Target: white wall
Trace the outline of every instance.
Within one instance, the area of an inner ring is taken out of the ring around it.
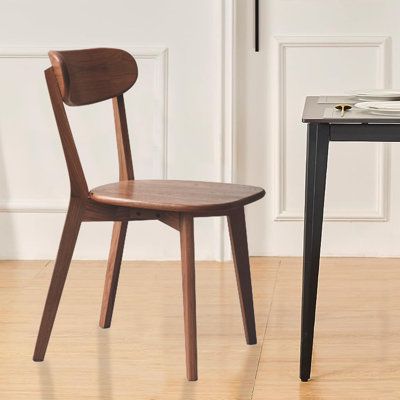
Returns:
[[[38,1],[1,1],[0,55],[0,258],[54,258],[63,224],[68,190],[67,172],[42,72],[49,64],[45,54],[48,49],[106,46],[122,47],[137,56],[140,72],[139,82],[127,96],[128,116],[136,176],[236,182],[265,186],[268,197],[247,209],[250,251],[254,255],[302,255],[305,148],[306,130],[300,119],[305,95],[343,93],[347,88],[400,86],[400,30],[398,22],[400,3],[396,0],[343,0],[327,4],[318,0],[270,0],[261,2],[261,53],[253,51],[253,1],[245,0],[125,0],[92,2],[72,0],[62,7],[48,0]],[[324,255],[400,256],[400,222],[399,145],[334,143],[331,147],[328,172],[325,225],[322,250]],[[68,110],[90,186],[117,179],[117,161],[110,103]],[[130,225],[125,254],[126,259],[179,259],[178,234],[162,224],[142,222]],[[219,219],[198,221],[196,225],[196,254],[199,259],[230,258],[226,230]],[[102,259],[107,256],[111,227],[109,223],[84,224],[74,257]],[[236,4],[236,29],[232,11]],[[234,29],[236,33],[236,46],[233,50]]]
[[[268,199],[249,210],[251,245],[253,253],[261,255],[302,255],[306,132],[306,126],[300,121],[306,95],[343,94],[352,89],[393,87],[400,88],[400,30],[398,22],[400,3],[396,0],[344,0],[329,2],[314,0],[275,0],[261,1],[261,53],[254,53],[253,2],[237,0],[238,8],[236,68],[237,74],[237,150],[236,181],[266,186]],[[370,143],[331,143],[329,156],[326,199],[326,221],[323,232],[322,251],[324,255],[374,256],[400,256],[400,187],[399,144],[386,145]]]
[[[0,258],[17,258],[21,259],[54,258],[62,228],[69,191],[67,172],[42,71],[49,65],[46,53],[49,49],[79,48],[102,46],[124,48],[137,58],[139,68],[139,81],[126,97],[128,117],[136,177],[229,181],[231,173],[231,59],[232,2],[209,0],[134,0],[96,1],[71,0],[63,4],[48,0],[38,2],[26,1],[3,1],[1,5],[0,44]],[[87,175],[89,187],[117,180],[117,163],[111,103],[107,103],[68,110],[76,140]],[[179,259],[179,242],[177,233],[160,223],[141,222],[130,225],[125,251],[125,259]],[[111,230],[111,223],[85,223],[81,232],[74,257],[102,259],[107,257]],[[220,219],[196,222],[196,254],[199,259],[215,259],[221,257],[223,246]]]

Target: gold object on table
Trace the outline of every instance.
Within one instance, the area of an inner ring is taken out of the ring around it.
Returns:
[[[344,116],[345,111],[347,111],[353,108],[352,107],[352,106],[348,104],[337,104],[336,106],[335,104],[335,109],[340,110],[341,110],[341,117],[345,117]]]

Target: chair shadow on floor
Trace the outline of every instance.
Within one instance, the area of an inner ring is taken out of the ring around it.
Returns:
[[[237,374],[239,382],[243,377],[249,374],[249,371],[254,371],[254,374],[252,376],[253,381],[251,385],[245,382],[239,386],[236,392],[231,394],[231,399],[243,400],[247,400],[251,399],[252,393],[254,387],[255,381],[255,376],[257,371],[258,357],[255,357],[253,352],[250,348],[245,359],[243,363],[241,370],[241,372]],[[202,383],[200,379],[200,381],[195,383],[187,381],[182,381],[182,389],[181,394],[179,400],[203,400],[205,395],[204,392],[199,391],[199,387]],[[258,351],[261,352],[261,346]]]
[[[97,336],[98,368],[98,387],[99,399],[103,399],[112,400],[113,398],[112,373],[112,369],[110,363],[111,358],[110,343],[110,338],[108,332],[106,332],[99,330]]]
[[[235,275],[233,262],[219,264],[217,276],[214,283],[217,295],[216,301],[220,304],[219,312],[217,316],[217,321],[224,321],[224,323],[213,325],[213,333],[223,339],[227,333],[226,326],[234,326],[241,319],[239,308],[239,298],[236,292],[232,290],[232,279]],[[261,351],[261,346],[263,330],[258,331],[258,345],[247,347],[244,339],[238,346],[243,346],[243,349],[247,354],[240,359],[240,366],[236,372],[220,370],[220,375],[217,379],[226,380],[226,386],[235,388],[229,393],[229,399],[246,400],[251,399],[259,359]],[[207,388],[204,392],[205,381],[201,379],[195,384],[187,381],[183,381],[179,400],[202,400],[206,398],[212,384],[209,380],[206,382]],[[216,352],[214,356],[213,364],[229,366],[229,356],[224,352]],[[231,314],[232,304],[238,303],[236,308],[237,312]],[[244,383],[236,386],[230,384],[235,381]],[[224,303],[223,299],[229,299],[229,303]],[[200,305],[205,297],[199,299]]]
[[[41,396],[42,399],[51,400],[56,400],[55,390],[54,385],[53,375],[52,374],[50,361],[42,364],[39,369],[39,376]]]

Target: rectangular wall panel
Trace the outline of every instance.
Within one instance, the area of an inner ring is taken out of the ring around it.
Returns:
[[[371,88],[381,88],[389,85],[390,75],[387,60],[387,42],[385,38],[368,37],[364,38],[285,37],[277,38],[279,55],[279,100],[278,104],[279,128],[277,142],[277,185],[275,193],[276,220],[295,220],[302,219],[304,199],[306,125],[301,122],[301,115],[306,95],[343,95],[354,89]],[[331,143],[330,149],[326,198],[326,220],[385,220],[387,216],[387,173],[388,153],[386,144],[358,143]]]
[[[45,50],[35,49],[14,49],[0,52],[0,85],[2,93],[0,100],[0,164],[1,168],[0,207],[2,211],[19,212],[64,212],[69,194],[69,186],[66,167],[55,121],[52,111],[43,71],[50,65]],[[167,49],[132,49],[127,49],[135,56],[140,71],[137,83],[126,95],[127,116],[133,154],[136,177],[145,178],[161,179],[167,176],[167,122],[166,118],[167,96]],[[111,100],[86,107],[67,107],[72,129],[90,187],[118,180],[118,166],[112,106]],[[18,99],[17,105],[8,99]]]

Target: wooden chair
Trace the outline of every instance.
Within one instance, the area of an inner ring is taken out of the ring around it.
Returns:
[[[110,328],[128,221],[143,220],[159,220],[180,232],[181,248],[184,316],[187,374],[188,380],[197,380],[197,356],[194,241],[193,222],[194,217],[227,216],[228,220],[246,339],[248,344],[256,344],[256,335],[245,221],[244,206],[263,197],[265,193],[262,188],[232,184],[160,180],[135,180],[130,149],[123,94],[135,84],[138,74],[137,64],[131,54],[118,49],[97,48],[84,50],[62,51],[49,51],[52,66],[45,71],[48,88],[61,140],[69,174],[71,189],[69,206],[40,327],[33,359],[41,362],[44,358],[81,223],[91,221],[115,221],[113,229],[100,318],[100,328]],[[72,106],[81,106],[98,102],[112,98],[113,105],[119,162],[119,182],[101,186],[89,191],[63,103]]]

